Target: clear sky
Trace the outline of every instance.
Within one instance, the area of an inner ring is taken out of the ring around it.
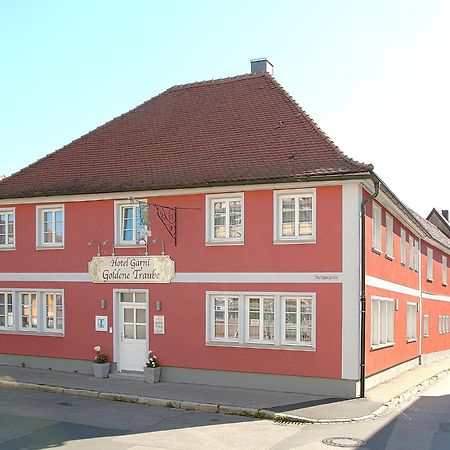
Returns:
[[[450,0],[340,0],[174,1],[0,0],[0,174],[9,175],[175,84],[232,76],[249,72],[251,58],[266,56],[275,66],[275,77],[344,152],[356,160],[373,163],[376,172],[406,204],[426,216],[432,207],[450,210],[449,185],[450,154],[448,142],[450,93]]]

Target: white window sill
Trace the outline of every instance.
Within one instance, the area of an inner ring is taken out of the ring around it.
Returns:
[[[391,261],[395,260],[394,259],[394,256],[390,255],[391,254],[386,254],[385,257],[387,259]]]
[[[229,240],[222,240],[218,241],[211,241],[205,242],[205,245],[208,246],[214,246],[233,245],[244,245],[244,241],[242,240],[237,241]]]
[[[424,334],[424,338],[429,338],[429,334]]]
[[[236,342],[214,341],[206,342],[206,345],[212,347],[224,347],[237,348],[260,349],[282,350],[305,351],[314,351],[317,349],[312,346],[301,345],[297,344],[287,344],[279,345],[264,343],[260,344],[254,343],[248,343],[240,344]]]
[[[62,245],[56,245],[50,246],[50,245],[48,246],[36,246],[36,250],[51,250],[64,249],[64,246]]]
[[[15,246],[14,245],[10,245],[6,246],[6,245],[4,246],[0,246],[0,251],[8,251],[15,250]]]
[[[448,285],[448,283],[442,283],[442,286],[447,287]]]
[[[275,245],[294,244],[316,244],[316,240],[314,238],[308,239],[289,239],[285,238],[287,239],[278,239],[273,241],[274,246]]]
[[[372,252],[376,253],[376,254],[380,255],[382,254],[382,250],[376,247],[372,247]]]
[[[64,337],[64,333],[62,332],[39,331],[31,330],[30,331],[26,330],[15,330],[0,328],[0,333],[3,334],[21,335],[42,336],[60,337]]]
[[[417,342],[417,338],[410,338],[412,339],[407,339],[407,341],[405,342],[410,343]]]
[[[388,342],[390,343],[375,345],[371,345],[371,351],[374,351],[386,348],[393,347],[395,344],[395,342]]]
[[[122,248],[122,249],[133,248],[145,248],[147,247],[146,244],[134,244],[130,243],[128,244],[116,244],[114,245],[115,249]]]
[[[427,282],[431,282],[429,283],[434,282],[434,279],[432,278],[427,278]]]
[[[401,261],[401,266],[404,267],[406,267],[406,263],[402,262]]]

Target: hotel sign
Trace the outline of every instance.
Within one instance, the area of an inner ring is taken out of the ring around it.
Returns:
[[[88,269],[90,275],[94,283],[170,283],[175,274],[175,265],[173,260],[167,255],[156,256],[125,256],[95,257],[89,262]]]

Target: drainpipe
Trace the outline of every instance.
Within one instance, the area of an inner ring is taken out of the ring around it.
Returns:
[[[361,284],[361,295],[360,299],[361,309],[361,333],[360,340],[361,344],[360,353],[360,397],[365,398],[365,368],[366,354],[365,350],[366,340],[366,280],[365,282],[366,274],[366,260],[366,253],[365,249],[366,241],[366,229],[365,225],[366,209],[366,205],[376,197],[379,193],[380,181],[376,177],[372,178],[375,190],[373,194],[361,201],[361,272],[360,276]]]
[[[419,253],[418,257],[419,259],[418,263],[419,289],[419,365],[422,365],[422,356],[423,350],[422,351],[423,340],[422,342],[423,336],[423,327],[422,323],[424,315],[423,314],[423,303],[422,280],[422,252],[421,254],[422,246],[422,240],[419,236],[419,250],[418,248]],[[429,327],[429,322],[428,325]]]

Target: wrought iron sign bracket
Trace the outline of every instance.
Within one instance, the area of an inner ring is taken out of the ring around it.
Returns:
[[[177,246],[177,234],[176,230],[177,214],[177,207],[172,207],[161,205],[155,203],[144,201],[138,200],[132,197],[130,199],[132,203],[137,202],[141,208],[146,208],[153,207],[156,211],[157,215],[159,219],[166,229],[174,241],[174,245]],[[149,216],[147,220],[148,222],[144,225],[149,225]]]

